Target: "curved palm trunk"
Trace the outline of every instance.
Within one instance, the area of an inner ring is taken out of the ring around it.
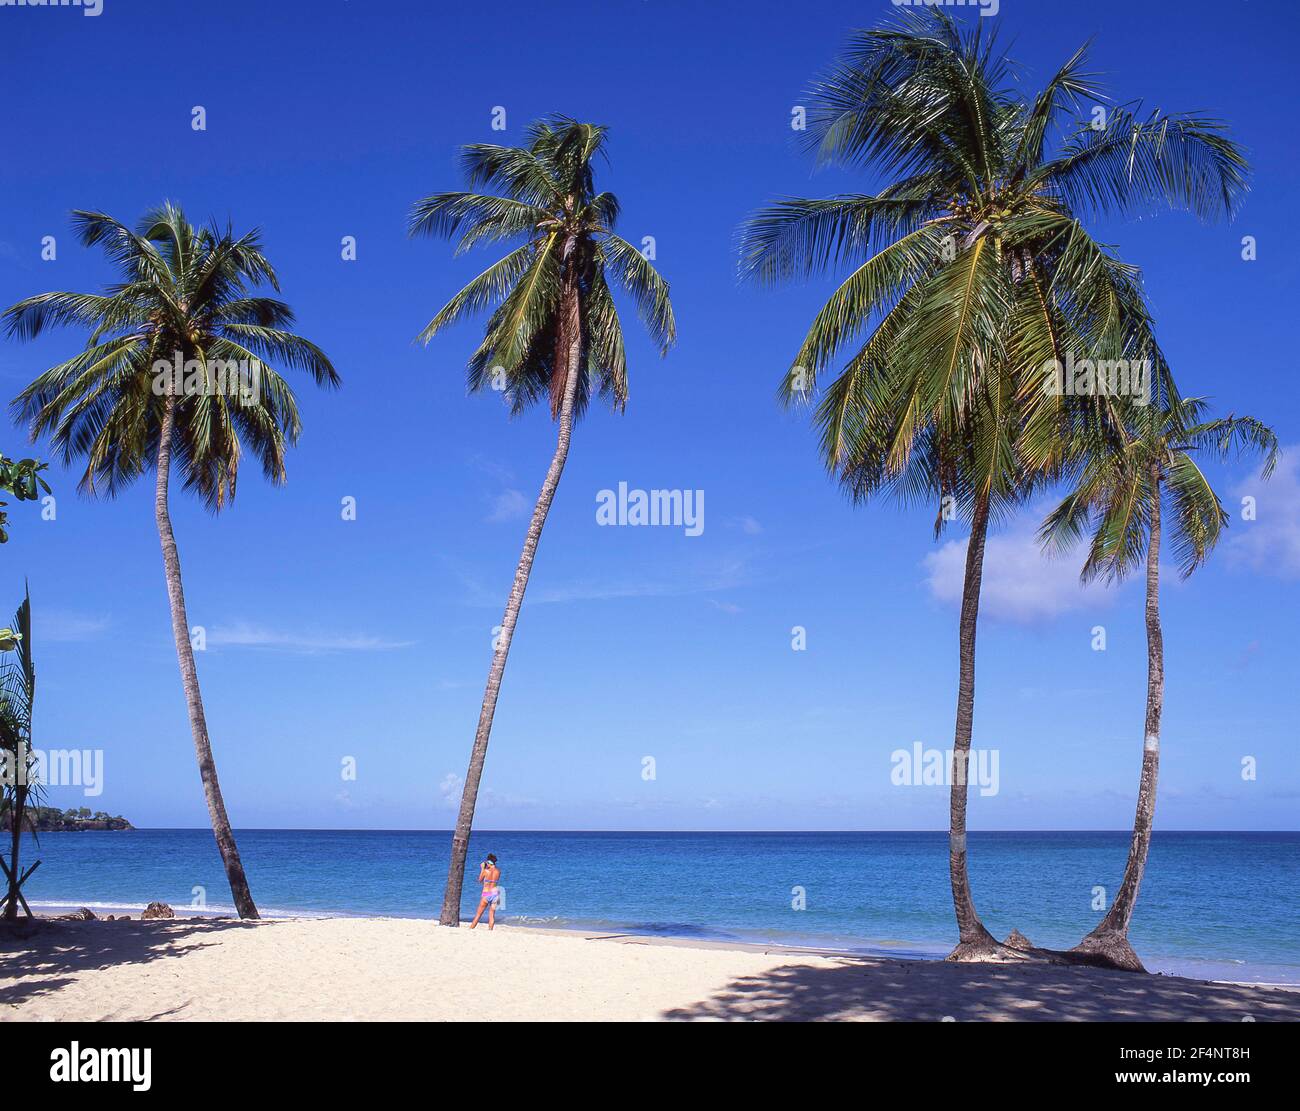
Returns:
[[[1076,951],[1097,955],[1118,968],[1134,971],[1146,971],[1127,938],[1127,932],[1144,872],[1151,839],[1158,780],[1160,732],[1164,690],[1163,642],[1159,608],[1159,556],[1161,536],[1159,467],[1154,464],[1151,469],[1152,500],[1150,533],[1146,572],[1146,596],[1145,613],[1148,654],[1148,682],[1142,767],[1133,831],[1123,879],[1109,911],[1095,929],[1076,947]]]
[[[968,794],[967,775],[973,728],[976,632],[985,545],[990,506],[986,495],[976,501],[966,559],[959,629],[959,685],[951,775],[950,812],[950,877],[953,902],[959,930],[959,943],[947,960],[982,960],[996,956],[1001,948],[979,919],[973,903],[967,866],[966,817]]]
[[[174,424],[174,400],[169,398],[163,415],[157,461],[157,480],[155,500],[156,521],[161,543],[174,637],[198,764],[210,819],[237,911],[241,918],[258,919],[259,915],[251,895],[226,811],[218,780],[207,728],[191,641],[183,591],[179,558],[168,507],[169,468]]]
[[[532,514],[493,655],[452,842],[451,858],[440,916],[442,926],[458,926],[468,843],[499,691],[520,609],[528,583],[538,543],[567,459],[572,430],[575,400],[580,376],[578,364],[581,352],[580,302],[576,284],[571,280],[565,285],[560,334],[557,345],[564,358],[565,377],[559,412],[559,428],[556,448]]]

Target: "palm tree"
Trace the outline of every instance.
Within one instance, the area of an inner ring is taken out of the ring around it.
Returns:
[[[1089,551],[1080,575],[1085,582],[1099,576],[1114,582],[1134,571],[1145,559],[1145,614],[1148,662],[1143,757],[1134,825],[1123,880],[1107,914],[1075,949],[1121,969],[1144,971],[1127,935],[1149,851],[1156,799],[1164,686],[1164,655],[1159,603],[1159,563],[1165,530],[1169,532],[1184,579],[1206,560],[1229,520],[1216,494],[1192,455],[1197,452],[1225,460],[1231,453],[1258,452],[1264,455],[1263,477],[1271,475],[1277,456],[1277,439],[1270,429],[1250,416],[1205,420],[1206,404],[1202,399],[1182,399],[1166,393],[1153,404],[1127,406],[1122,424],[1098,428],[1082,447],[1083,462],[1077,486],[1045,520],[1039,535],[1048,547],[1066,551],[1090,533]]]
[[[50,325],[77,325],[92,330],[85,350],[40,375],[14,402],[15,417],[29,422],[32,439],[48,432],[65,463],[85,459],[80,488],[85,494],[113,496],[152,466],[156,469],[155,518],[160,538],[176,649],[206,804],[236,907],[242,918],[258,918],[218,782],[191,643],[177,548],[169,511],[169,486],[174,456],[186,486],[214,513],[234,498],[243,447],[250,447],[270,482],[284,482],[286,447],[297,442],[301,426],[295,395],[270,361],[304,371],[319,385],[338,386],[338,374],[318,346],[286,330],[294,315],[286,303],[254,292],[262,283],[280,289],[256,230],[237,237],[230,227],[196,229],[170,201],[145,215],[134,231],[106,214],[78,210],[72,217],[84,246],[101,246],[119,274],[119,282],[100,294],[55,292],[30,297],[4,313],[9,333],[30,340]]]
[[[1008,61],[981,30],[965,31],[945,11],[906,12],[892,26],[855,33],[838,64],[809,91],[808,143],[820,162],[875,170],[893,179],[876,193],[778,201],[752,215],[741,236],[741,273],[768,284],[856,264],[816,316],[781,386],[787,404],[816,396],[818,374],[849,347],[851,354],[814,409],[824,463],[857,499],[884,490],[944,507],[936,527],[959,511],[971,522],[959,630],[959,679],[950,801],[950,879],[960,936],[954,960],[1008,956],[979,921],[970,891],[966,844],[966,775],[973,724],[975,639],[985,535],[990,522],[1067,465],[1068,432],[1080,413],[1105,404],[1046,390],[1044,369],[1073,350],[1094,359],[1123,357],[1148,320],[1137,272],[1092,238],[1081,221],[1087,216],[1125,216],[1163,202],[1207,218],[1233,210],[1246,186],[1247,164],[1220,124],[1210,120],[1112,109],[1103,129],[1068,118],[1103,95],[1080,49],[1030,102],[1010,85]]]
[[[14,654],[0,663],[0,747],[4,752],[10,774],[5,777],[3,801],[11,836],[9,863],[4,867],[8,884],[3,913],[6,919],[16,919],[20,905],[27,909],[20,890],[25,877],[20,871],[21,836],[27,821],[27,807],[36,797],[37,785],[31,782],[32,767],[31,750],[32,720],[36,682],[32,650],[30,596],[28,592],[16,612],[12,627],[0,630],[0,651]]]
[[[668,286],[641,252],[613,232],[620,209],[614,194],[595,191],[592,161],[605,150],[606,128],[557,116],[531,125],[523,148],[474,143],[462,149],[462,163],[470,191],[431,194],[415,204],[410,219],[411,235],[459,237],[458,253],[480,243],[518,243],[453,297],[420,334],[424,342],[469,313],[491,308],[485,337],[468,362],[469,389],[503,388],[515,414],[544,397],[558,426],[557,444],[533,511],[494,650],[458,814],[440,920],[445,926],[458,926],[466,853],[499,689],[539,540],[566,461],[574,421],[585,409],[593,389],[622,411],[628,395],[622,330],[610,285],[615,284],[633,299],[643,324],[663,355],[676,338]],[[495,186],[500,195],[474,191]]]

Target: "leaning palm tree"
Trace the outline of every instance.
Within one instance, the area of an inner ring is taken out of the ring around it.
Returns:
[[[741,273],[770,284],[856,264],[815,318],[781,386],[787,404],[817,398],[819,373],[848,353],[841,372],[821,394],[815,410],[823,462],[857,498],[888,490],[942,505],[940,524],[958,512],[971,521],[959,631],[959,677],[950,803],[950,878],[960,937],[953,959],[1008,957],[983,926],[974,907],[966,863],[966,776],[973,725],[975,640],[984,542],[989,522],[1067,465],[1068,432],[1083,411],[1104,408],[1106,402],[1046,390],[1044,369],[1075,351],[1096,359],[1123,358],[1148,319],[1137,272],[1092,238],[1081,221],[1089,216],[1123,216],[1164,203],[1208,218],[1233,209],[1245,188],[1247,168],[1239,149],[1213,120],[1112,109],[1101,129],[1069,119],[1103,95],[1080,49],[1030,102],[1013,90],[1008,61],[979,30],[965,31],[947,12],[903,12],[892,26],[855,33],[837,66],[809,91],[808,143],[820,162],[875,170],[893,180],[873,194],[781,200],[757,212],[743,229]]]
[[[648,332],[663,355],[676,338],[668,286],[641,252],[613,232],[620,208],[614,194],[595,191],[592,162],[605,148],[606,128],[555,116],[531,125],[524,147],[475,144],[462,148],[462,165],[471,191],[432,194],[415,203],[410,220],[411,235],[459,237],[458,252],[483,243],[518,244],[451,298],[419,335],[424,342],[467,314],[491,308],[484,339],[468,362],[469,389],[494,388],[505,393],[515,414],[544,397],[558,426],[557,444],[530,521],[493,654],[452,841],[451,859],[440,917],[442,925],[458,926],[466,853],[499,690],[539,540],[567,459],[574,420],[585,410],[593,390],[609,398],[618,411],[627,403],[627,380],[622,330],[611,289],[614,284],[630,295]],[[483,187],[496,187],[500,194],[478,193]]]
[[[214,513],[234,498],[243,448],[251,449],[270,482],[284,481],[286,447],[296,442],[302,428],[295,396],[271,362],[305,371],[318,385],[337,386],[339,379],[329,360],[315,344],[287,330],[294,317],[288,304],[256,292],[259,285],[280,286],[256,230],[237,237],[230,228],[195,228],[171,202],[144,215],[135,231],[104,213],[79,211],[72,215],[83,245],[102,247],[118,271],[119,281],[101,294],[54,292],[27,298],[4,313],[9,333],[30,340],[52,325],[78,325],[92,330],[85,350],[40,375],[14,402],[15,416],[29,423],[32,440],[47,433],[66,464],[84,458],[83,493],[113,496],[152,466],[155,470],[155,519],[160,538],[175,642],[193,739],[210,819],[238,913],[247,919],[257,917],[218,781],[190,637],[178,553],[169,511],[169,486],[174,458],[184,482]]]
[[[1219,499],[1193,457],[1196,452],[1220,459],[1250,451],[1264,455],[1263,477],[1271,475],[1277,456],[1277,441],[1273,431],[1251,416],[1205,420],[1206,402],[1166,394],[1149,404],[1127,406],[1119,426],[1098,425],[1082,446],[1082,465],[1076,487],[1046,519],[1039,534],[1048,547],[1067,551],[1090,534],[1090,541],[1081,576],[1085,582],[1100,576],[1111,582],[1124,578],[1145,560],[1145,614],[1148,664],[1143,754],[1135,819],[1123,879],[1108,912],[1075,950],[1121,969],[1144,970],[1127,936],[1149,851],[1156,799],[1164,689],[1164,655],[1159,603],[1159,563],[1165,530],[1172,524],[1172,545],[1184,579],[1203,563],[1219,539],[1228,519]]]

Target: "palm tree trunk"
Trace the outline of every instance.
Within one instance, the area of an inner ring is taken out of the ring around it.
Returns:
[[[1151,520],[1146,572],[1146,594],[1145,613],[1148,655],[1148,680],[1142,768],[1133,831],[1121,886],[1109,910],[1097,927],[1076,947],[1076,951],[1094,954],[1125,970],[1146,971],[1126,936],[1144,872],[1150,844],[1157,789],[1161,719],[1164,693],[1163,641],[1159,609],[1159,558],[1161,538],[1160,472],[1157,463],[1151,466]]]
[[[557,445],[532,514],[492,658],[453,838],[450,864],[440,916],[441,926],[458,926],[468,844],[494,715],[508,655],[541,534],[567,460],[573,423],[576,394],[580,377],[581,333],[580,302],[577,284],[572,278],[565,283],[558,353],[564,355],[566,376],[560,405]]]
[[[21,781],[26,775],[26,758],[20,743],[19,749],[15,754],[15,768],[17,785],[11,815],[12,820],[9,888],[4,913],[5,919],[17,919],[19,905],[20,849],[22,827],[25,820],[25,806],[28,789]]]
[[[959,630],[959,685],[951,775],[950,812],[950,880],[959,933],[959,943],[947,960],[985,960],[996,956],[1001,948],[979,919],[973,903],[967,866],[966,817],[968,794],[968,770],[973,728],[976,632],[985,545],[989,514],[989,501],[986,494],[976,500],[966,558]]]
[[[174,637],[198,764],[210,819],[237,911],[241,918],[256,919],[260,917],[252,898],[221,793],[207,728],[191,641],[183,591],[179,558],[168,507],[169,470],[175,416],[174,399],[169,397],[164,410],[158,451],[155,508],[156,521],[161,543]]]

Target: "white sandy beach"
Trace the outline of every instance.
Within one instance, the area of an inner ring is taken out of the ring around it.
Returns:
[[[288,919],[257,922],[195,918],[164,921],[43,921],[0,930],[0,1020],[590,1020],[611,1021],[716,1019],[989,1020],[1300,1020],[1300,991],[1046,966],[964,966],[931,961],[900,961],[601,934],[511,928],[443,929],[428,921],[373,918]]]

